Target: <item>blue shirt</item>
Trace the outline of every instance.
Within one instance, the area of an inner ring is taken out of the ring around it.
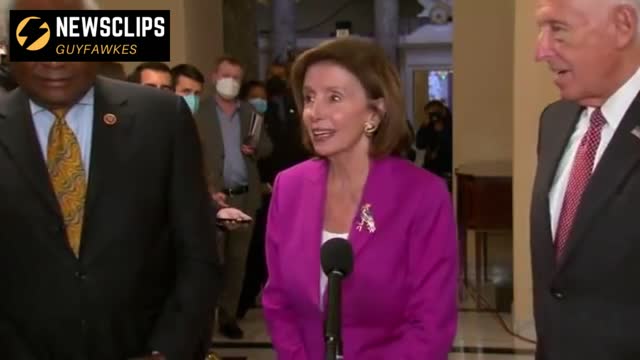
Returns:
[[[218,105],[216,108],[222,134],[224,150],[224,166],[223,175],[225,187],[231,188],[239,186],[246,186],[248,183],[248,177],[245,159],[241,151],[241,147],[244,140],[241,133],[241,126],[239,112],[239,105],[230,118]]]
[[[69,127],[71,128],[79,144],[82,157],[82,161],[86,176],[88,177],[89,172],[94,113],[94,90],[92,87],[80,101],[75,104],[68,112],[65,118]],[[55,120],[55,115],[47,109],[40,106],[29,100],[32,116],[38,139],[40,144],[44,159],[47,159],[47,151],[49,134],[52,126]]]

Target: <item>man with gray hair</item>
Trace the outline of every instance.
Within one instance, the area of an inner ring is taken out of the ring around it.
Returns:
[[[203,360],[209,346],[219,278],[214,225],[215,212],[208,192],[202,167],[203,160],[196,126],[186,102],[172,93],[96,76],[98,62],[10,62],[19,87],[0,100],[0,252],[0,360],[75,360],[150,359]],[[15,9],[32,10],[64,10],[95,9],[95,2],[86,0],[16,0]],[[236,209],[221,209],[217,216],[233,219],[248,219]]]
[[[537,360],[625,360],[640,359],[640,281],[640,227],[637,222],[640,211],[640,56],[638,0],[537,0],[536,16],[539,30],[536,47],[536,59],[549,65],[562,98],[545,109],[541,115],[538,144],[538,163],[531,210],[531,240],[535,317],[538,340],[536,356]]]
[[[14,81],[9,71],[6,59],[6,54],[8,47],[8,11],[4,11],[4,13],[0,13],[0,95],[4,94],[8,91],[13,90],[17,86]],[[4,10],[5,6],[0,9]]]
[[[8,64],[1,62],[0,65],[0,95],[6,94],[9,91],[14,90],[17,85],[11,74],[9,70]]]

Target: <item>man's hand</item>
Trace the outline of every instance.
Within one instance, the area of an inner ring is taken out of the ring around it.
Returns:
[[[264,195],[268,195],[272,193],[273,189],[271,184],[269,183],[263,183],[262,186],[262,192]]]
[[[226,194],[225,194],[221,192],[217,192],[213,194],[212,195],[212,199],[217,203],[220,208],[226,208],[230,206],[226,203],[226,198],[227,198]]]
[[[217,214],[217,219],[221,220],[227,230],[234,230],[245,226],[253,220],[252,218],[240,210],[239,209],[227,207],[219,210]]]
[[[254,155],[256,151],[256,149],[255,148],[248,145],[242,145],[241,148],[241,152],[245,155],[249,155],[247,156]]]
[[[252,219],[251,217],[240,210],[236,208],[227,207],[227,208],[220,209],[217,213],[217,218],[221,219],[225,219],[239,221],[251,221]]]

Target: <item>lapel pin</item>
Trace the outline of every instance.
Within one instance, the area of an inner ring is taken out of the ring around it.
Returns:
[[[640,126],[636,126],[632,129],[631,134],[640,139]]]
[[[105,114],[103,118],[104,123],[108,125],[113,125],[117,122],[117,118],[114,114],[110,113],[106,114]]]
[[[365,227],[369,233],[374,233],[376,230],[374,219],[371,210],[371,204],[365,204],[362,208],[360,214],[360,221],[357,226],[357,231],[362,231],[363,227]]]

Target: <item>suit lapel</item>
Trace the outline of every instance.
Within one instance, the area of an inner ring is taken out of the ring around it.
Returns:
[[[57,216],[62,219],[61,211],[50,181],[45,159],[42,154],[41,147],[36,135],[27,96],[19,89],[7,95],[5,106],[0,108],[4,113],[0,114],[5,119],[0,119],[0,145],[3,145],[30,185],[46,206]]]
[[[85,231],[92,220],[92,214],[101,197],[110,192],[105,190],[110,183],[110,178],[119,174],[122,170],[121,164],[130,154],[132,143],[130,134],[135,121],[134,115],[127,106],[127,98],[121,93],[112,87],[110,81],[99,78],[96,83],[95,90],[93,129],[91,157],[85,212]],[[81,250],[81,256],[91,252],[98,244],[85,241],[88,237],[84,235]],[[109,117],[115,117],[115,123],[110,123],[105,120]]]
[[[203,133],[201,136],[205,138],[204,142],[205,142],[211,146],[210,150],[207,150],[208,156],[212,156],[212,154],[219,153],[222,159],[212,159],[209,161],[223,161],[224,155],[224,148],[222,136],[222,130],[217,110],[217,106],[214,96],[208,98],[201,108],[201,112],[199,115],[203,129]]]
[[[222,131],[217,112],[217,107],[214,96],[212,95],[205,98],[196,116],[196,120],[199,127],[199,133],[201,140],[206,173],[209,184],[208,185],[212,191],[219,191],[223,186],[222,174],[224,165],[224,146],[222,138]]]
[[[303,283],[310,284],[308,295],[316,306],[315,308],[319,310],[320,292],[320,278],[322,269],[320,259],[320,247],[321,247],[324,218],[324,212],[327,189],[327,174],[328,168],[326,160],[317,160],[313,162],[316,166],[312,171],[308,172],[306,179],[308,188],[301,192],[302,196],[300,203],[305,205],[306,213],[302,216],[308,221],[300,224],[300,234],[305,234],[300,237],[300,250],[304,255],[306,262],[304,278],[309,280]]]
[[[632,130],[640,123],[640,95],[637,95],[623,118],[596,167],[590,179],[576,214],[571,234],[568,240],[563,256],[560,260],[561,267],[571,255],[589,227],[595,220],[597,215],[605,206],[608,200],[612,199],[618,191],[629,174],[637,165],[640,158],[640,139],[632,134]]]
[[[544,144],[545,148],[541,156],[541,166],[540,170],[542,187],[547,195],[550,190],[556,175],[558,166],[564,153],[569,140],[574,131],[580,116],[582,109],[579,105],[572,103],[565,103],[563,108],[557,110],[557,114],[549,114],[550,118],[555,126],[549,132],[550,136]]]
[[[240,120],[240,131],[241,141],[244,141],[245,137],[248,135],[250,127],[251,117],[251,113],[246,107],[242,106],[240,106],[238,110],[238,112]]]
[[[540,148],[539,161],[539,167],[534,196],[532,200],[534,205],[532,215],[536,218],[532,219],[532,224],[541,237],[536,246],[545,254],[544,258],[548,260],[552,267],[555,266],[553,240],[551,228],[549,194],[565,149],[579,119],[582,109],[579,105],[569,102],[565,102],[558,109],[549,108],[556,112],[546,115],[548,122],[553,126],[544,133],[539,141],[545,140]]]
[[[217,105],[214,98],[210,98],[212,99],[210,108],[210,113],[207,118],[207,122],[210,126],[210,136],[212,136],[213,143],[217,145],[221,150],[222,158],[224,158],[224,146],[222,136],[222,128],[220,122],[221,121],[218,115]]]

